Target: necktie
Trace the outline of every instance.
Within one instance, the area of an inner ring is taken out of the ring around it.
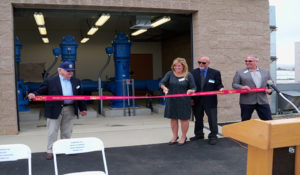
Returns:
[[[205,82],[204,71],[201,71],[200,77],[201,85],[200,83],[201,87],[201,91],[203,91],[204,86]]]

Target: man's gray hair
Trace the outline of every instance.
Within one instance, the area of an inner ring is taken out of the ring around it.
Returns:
[[[259,60],[259,57],[255,55],[249,55],[246,57],[253,57],[257,60]]]

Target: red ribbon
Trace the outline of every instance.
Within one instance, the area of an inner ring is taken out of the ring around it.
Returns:
[[[160,96],[37,96],[32,100],[37,101],[54,101],[73,100],[107,100],[126,99],[141,99],[158,98],[162,98],[179,97],[194,96],[213,95],[220,95],[235,94],[242,93],[261,92],[265,92],[266,89],[264,88],[253,88],[249,90],[245,89],[236,89],[219,91],[215,91],[199,92],[188,95],[186,94],[176,94]]]

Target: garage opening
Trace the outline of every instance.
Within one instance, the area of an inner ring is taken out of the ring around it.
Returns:
[[[114,53],[109,54],[106,48],[113,47],[114,42],[121,36],[125,38],[130,45],[128,69],[129,79],[136,81],[151,81],[155,85],[164,74],[170,70],[170,66],[174,58],[179,57],[186,58],[190,69],[192,69],[192,14],[158,13],[149,12],[119,11],[83,10],[73,9],[44,9],[14,8],[14,14],[16,62],[16,78],[18,86],[18,98],[19,120],[40,120],[43,116],[43,102],[30,102],[25,98],[27,93],[31,92],[37,89],[45,77],[53,76],[57,74],[57,68],[62,61],[69,58],[74,63],[76,70],[74,75],[78,78],[82,80],[85,95],[99,95],[98,82],[100,72],[101,74],[101,81],[109,83],[116,77],[116,60],[114,60]],[[135,95],[160,95],[161,91],[157,87],[151,88],[134,88]],[[55,52],[55,48],[62,49],[62,43],[70,38],[76,50],[66,51],[69,56],[63,57],[62,53]],[[88,101],[88,112],[95,117],[103,116],[99,114],[99,101]],[[148,100],[136,100],[137,107],[152,108],[149,113],[153,112],[153,105],[161,102],[161,98],[157,100],[151,100],[151,107]],[[103,107],[112,110],[120,106],[114,107],[114,101],[103,101]],[[102,16],[109,16],[108,20],[102,25],[95,25]],[[43,24],[37,24],[34,15],[42,15],[44,20]],[[168,21],[158,26],[151,25],[162,18]],[[102,95],[116,95],[110,90],[104,90]],[[142,31],[142,33],[135,35],[136,31]],[[120,110],[124,110],[121,106]]]

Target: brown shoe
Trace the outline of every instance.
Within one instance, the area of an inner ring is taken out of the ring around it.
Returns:
[[[52,160],[53,158],[53,154],[51,153],[46,153],[46,157],[45,155],[46,160]]]

